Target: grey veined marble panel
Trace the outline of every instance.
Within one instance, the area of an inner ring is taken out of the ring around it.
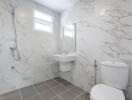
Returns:
[[[77,44],[76,42],[77,59],[76,63],[71,72],[65,73],[60,73],[60,76],[68,80],[87,91],[90,92],[91,89],[95,82],[95,76],[94,65],[94,60],[97,60],[98,64],[97,74],[98,80],[99,82],[100,80],[100,62],[103,60],[120,60],[125,62],[129,64],[130,66],[130,71],[132,67],[132,14],[132,9],[131,7],[132,1],[130,0],[81,0],[77,3],[71,8],[63,13],[61,21],[62,24],[71,23],[76,23],[76,28],[77,26],[76,33],[77,40],[76,38]],[[132,81],[132,76],[130,72],[130,74],[129,83],[127,91],[127,95],[130,100],[132,99],[132,87],[131,89]]]
[[[58,68],[58,64],[50,59],[51,55],[57,52],[58,52],[58,38],[57,38],[59,34],[59,23],[58,25],[59,19],[59,15],[56,13],[36,3],[31,0],[0,0],[0,94],[14,90],[20,88],[39,82],[56,77],[57,76]],[[34,10],[37,10],[48,13],[54,17],[55,19],[54,24],[55,26],[54,33],[50,34],[45,32],[39,31],[34,29]]]

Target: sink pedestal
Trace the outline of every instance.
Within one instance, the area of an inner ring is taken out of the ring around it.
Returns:
[[[76,54],[74,53],[69,53],[65,54],[57,54],[53,56],[54,60],[60,63],[58,64],[60,65],[59,68],[60,66],[60,71],[63,72],[71,71],[72,65],[73,67],[73,62],[77,61],[76,60]]]
[[[72,62],[60,62],[60,71],[63,72],[71,71],[72,66]]]

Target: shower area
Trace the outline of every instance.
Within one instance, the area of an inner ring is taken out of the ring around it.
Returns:
[[[51,58],[53,54],[59,52],[58,44],[59,34],[59,14],[56,13],[30,0],[1,0],[0,3],[0,66],[0,94],[1,94],[15,90],[24,87],[40,82],[44,81],[57,77],[58,73],[58,63],[52,60]],[[55,19],[53,25],[53,32],[48,32],[38,29],[35,25],[42,22],[40,19],[39,21],[37,17],[39,14],[39,12],[45,12],[52,16]]]

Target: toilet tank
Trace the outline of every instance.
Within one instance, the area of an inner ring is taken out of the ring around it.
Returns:
[[[103,61],[105,62],[101,62],[101,73],[102,81],[103,83],[118,89],[123,89],[124,91],[127,87],[128,83],[129,70],[129,66],[126,64],[122,62],[117,62],[107,61]]]

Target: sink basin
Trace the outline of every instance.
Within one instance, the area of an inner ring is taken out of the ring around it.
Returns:
[[[76,54],[75,53],[71,53],[63,54],[65,53],[61,54],[55,54],[53,57],[55,61],[62,62],[71,62],[76,60]]]

